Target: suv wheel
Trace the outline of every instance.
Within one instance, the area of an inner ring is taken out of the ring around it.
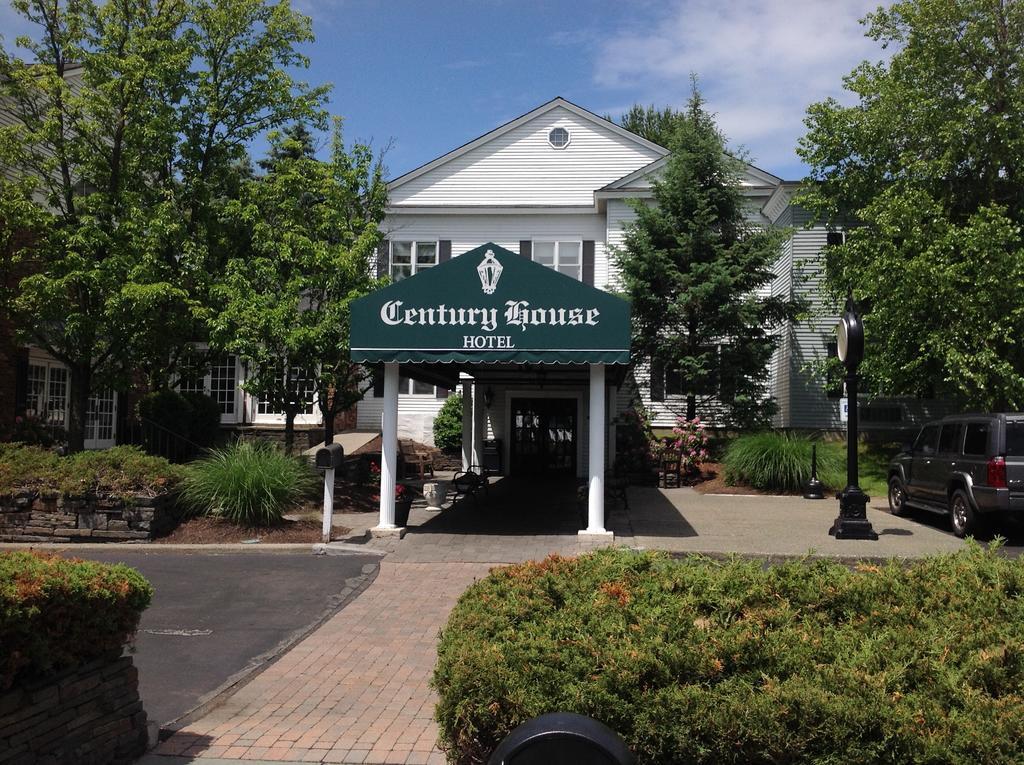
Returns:
[[[975,532],[978,526],[978,516],[971,506],[968,496],[962,489],[956,489],[952,494],[949,501],[951,525],[954,534],[958,537],[962,538]]]
[[[906,493],[901,479],[897,476],[890,477],[888,488],[888,500],[890,513],[896,516],[905,516],[909,513],[909,509],[906,505]]]

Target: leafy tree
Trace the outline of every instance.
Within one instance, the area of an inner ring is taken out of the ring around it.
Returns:
[[[833,98],[810,106],[798,152],[810,168],[809,184],[800,201],[814,210],[820,219],[839,225],[850,220],[845,245],[829,248],[825,265],[826,284],[837,303],[849,291],[869,308],[864,319],[868,347],[863,368],[869,389],[876,393],[951,396],[970,408],[1024,409],[1024,303],[1020,296],[1024,278],[1021,228],[1024,212],[1024,2],[984,0],[908,0],[866,15],[866,34],[895,51],[887,61],[862,63],[844,79],[844,87],[857,97],[857,103],[845,107]]]
[[[298,122],[288,126],[282,131],[284,140],[273,141],[266,157],[258,162],[259,168],[265,172],[272,172],[280,161],[289,159],[314,158],[316,151],[315,139],[308,126],[303,122]]]
[[[325,91],[303,87],[282,70],[306,63],[295,47],[311,38],[309,21],[284,2],[271,5],[265,0],[172,0],[156,3],[13,0],[14,8],[37,27],[35,39],[19,39],[28,59],[0,49],[0,96],[14,124],[0,128],[0,163],[7,176],[0,184],[0,221],[25,233],[29,246],[6,252],[8,268],[19,273],[8,304],[24,340],[43,347],[70,369],[69,447],[82,449],[89,395],[104,387],[124,382],[137,367],[164,368],[174,348],[194,337],[207,311],[209,275],[216,272],[219,245],[232,239],[216,227],[218,201],[224,197],[252,136],[297,119],[314,118]]]
[[[650,362],[653,376],[669,369],[679,380],[686,398],[686,419],[697,417],[699,407],[720,400],[729,422],[743,426],[765,420],[774,411],[774,402],[765,398],[769,359],[777,343],[772,329],[796,315],[799,306],[789,299],[761,295],[762,288],[774,278],[772,267],[777,258],[784,231],[763,229],[748,222],[738,181],[743,164],[726,153],[725,141],[696,88],[669,141],[670,154],[662,175],[651,184],[655,205],[635,204],[636,220],[626,228],[624,247],[615,254],[625,291],[632,302],[634,362]]]
[[[326,440],[332,442],[334,415],[356,403],[371,385],[366,371],[349,360],[349,302],[379,285],[371,276],[370,262],[380,237],[378,225],[383,218],[387,195],[382,166],[368,145],[358,143],[346,148],[339,119],[334,126],[330,160],[323,163],[301,152],[301,142],[288,133],[271,135],[272,172],[246,183],[239,200],[229,205],[225,214],[238,220],[246,231],[245,253],[232,259],[214,293],[224,307],[211,322],[214,343],[249,360],[247,389],[286,415],[285,448],[293,447],[295,417],[315,399],[325,422]]]
[[[685,118],[685,113],[669,107],[658,109],[652,105],[645,107],[635,103],[619,120],[619,124],[626,129],[663,147],[668,147],[675,131]]]

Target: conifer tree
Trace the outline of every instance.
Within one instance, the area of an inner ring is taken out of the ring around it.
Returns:
[[[652,388],[659,388],[667,373],[688,420],[707,412],[708,405],[719,401],[728,425],[747,426],[765,422],[776,407],[767,396],[768,363],[779,338],[774,330],[797,315],[800,306],[789,298],[763,295],[763,288],[774,279],[773,266],[779,256],[784,231],[762,228],[749,221],[739,183],[742,163],[726,151],[726,142],[695,85],[685,110],[679,114],[668,141],[670,152],[662,174],[652,182],[654,204],[635,203],[636,220],[627,227],[624,245],[615,255],[625,293],[632,303],[634,365],[651,365]]]

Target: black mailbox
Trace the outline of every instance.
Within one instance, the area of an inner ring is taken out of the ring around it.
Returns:
[[[317,450],[315,458],[315,467],[318,469],[335,469],[341,466],[344,458],[344,450],[340,443],[331,443]]]
[[[551,713],[530,720],[514,729],[499,745],[488,761],[490,765],[538,765],[550,763],[572,763],[576,765],[635,765],[635,757],[618,735],[606,726],[592,718],[572,713]]]

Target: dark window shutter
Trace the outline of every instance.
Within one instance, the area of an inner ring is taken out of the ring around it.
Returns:
[[[29,358],[27,349],[19,349],[17,353],[15,361],[15,397],[14,404],[16,416],[24,415],[27,408],[28,380]]]
[[[520,255],[527,258],[532,260],[532,240],[520,240],[520,247],[519,251]]]
[[[383,240],[378,244],[377,251],[377,278],[381,278],[389,274],[389,262],[390,258],[389,253],[389,240]]]
[[[594,271],[595,249],[595,242],[592,240],[585,240],[582,244],[582,282],[588,285],[594,286]]]
[[[379,398],[383,397],[384,393],[384,379],[383,370],[379,368],[373,370],[372,374],[373,384],[373,396]]]
[[[844,244],[845,240],[844,232],[840,231],[828,231],[826,235],[826,244],[829,246],[838,246]]]
[[[450,261],[452,254],[452,244],[451,240],[439,240],[438,245],[438,264]]]
[[[664,365],[660,360],[652,359],[650,370],[650,379],[651,401],[665,401],[665,370]]]
[[[438,386],[435,389],[435,397],[438,399],[446,399],[450,396],[451,392],[449,389]]]

